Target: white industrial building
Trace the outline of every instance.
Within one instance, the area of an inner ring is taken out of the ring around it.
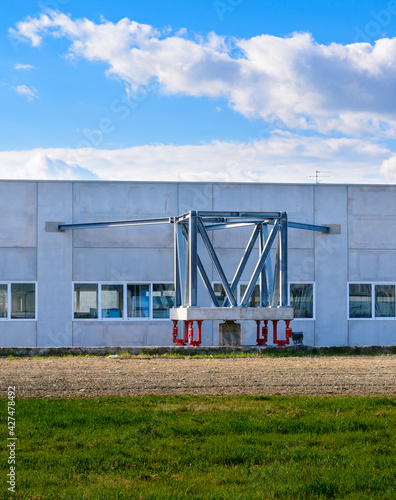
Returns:
[[[396,281],[396,187],[387,185],[264,184],[230,183],[52,181],[0,181],[1,226],[0,231],[0,347],[81,346],[147,346],[172,344],[172,323],[168,318],[174,295],[174,233],[172,224],[159,225],[86,229],[61,232],[53,229],[61,224],[177,216],[190,210],[211,211],[286,212],[291,221],[332,227],[330,233],[288,229],[288,278],[291,304],[296,309],[292,329],[304,332],[304,343],[311,346],[366,345],[396,345],[395,287]],[[227,279],[231,280],[245,247],[249,232],[246,227],[213,232],[212,243],[221,260]],[[204,322],[202,333],[203,345],[218,345],[218,322]],[[256,337],[255,322],[245,321],[242,325],[242,344],[254,346]],[[239,300],[256,264],[253,258],[247,266],[235,294]],[[222,287],[208,255],[202,250],[206,268],[212,268],[211,279],[218,296],[222,296]],[[212,300],[203,285],[198,283],[198,303],[209,308]]]

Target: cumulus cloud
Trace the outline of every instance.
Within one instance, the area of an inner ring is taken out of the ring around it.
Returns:
[[[396,154],[393,154],[391,157],[383,161],[383,162],[380,169],[380,173],[388,183],[396,183]]]
[[[16,64],[14,67],[14,69],[19,70],[30,70],[34,69],[34,66],[27,64]]]
[[[10,31],[12,35],[37,47],[45,36],[64,37],[70,40],[69,57],[104,62],[108,67],[107,74],[125,81],[127,90],[132,91],[155,82],[162,93],[212,97],[225,99],[231,108],[247,117],[259,118],[290,129],[311,130],[325,134],[337,131],[352,137],[373,135],[392,138],[396,136],[396,122],[394,118],[396,109],[396,38],[377,40],[375,44],[357,43],[346,45],[332,43],[328,45],[318,44],[309,33],[296,33],[284,38],[267,35],[258,36],[248,39],[227,39],[212,33],[205,37],[199,37],[184,30],[174,33],[168,31],[162,32],[151,26],[135,22],[126,18],[114,23],[103,20],[99,25],[87,19],[74,19],[62,13],[53,11],[20,22]]]
[[[98,175],[90,170],[79,165],[72,161],[63,159],[66,157],[65,150],[32,150],[28,151],[22,151],[0,152],[0,178],[5,179],[20,179],[43,180],[47,179],[56,180],[90,180],[99,179]]]
[[[391,152],[386,148],[375,143],[354,139],[340,139],[312,137],[302,137],[287,132],[275,131],[271,138],[259,138],[249,143],[225,142],[218,141],[196,146],[148,145],[116,150],[100,150],[92,148],[70,149],[46,149],[16,152],[0,152],[0,179],[94,179],[128,181],[201,181],[226,182],[295,182],[299,183],[314,182],[307,177],[314,174],[316,170],[328,170],[330,175],[326,181],[332,183],[363,183],[384,182],[383,172],[379,170],[384,161],[391,156]]]
[[[26,98],[27,100],[32,101],[38,98],[38,91],[34,87],[30,87],[26,85],[20,85],[16,86],[11,87],[17,94]]]

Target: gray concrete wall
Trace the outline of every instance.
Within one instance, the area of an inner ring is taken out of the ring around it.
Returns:
[[[72,197],[73,184],[69,182],[61,183],[48,183],[38,183],[37,230],[37,262],[38,302],[37,346],[73,346],[71,307],[72,294],[71,289],[73,258],[72,240],[73,236],[71,232],[49,232],[45,230],[46,221],[69,222],[73,214]]]
[[[37,281],[37,275],[37,183],[33,182],[11,181],[0,181],[0,211],[2,219],[0,230],[0,282],[19,281]],[[33,347],[37,345],[37,322],[21,320],[13,321],[1,320],[0,325],[0,346],[22,346]]]
[[[347,302],[348,282],[396,282],[396,186],[297,185],[214,183],[51,182],[1,181],[0,186],[0,209],[4,219],[0,232],[0,281],[38,281],[38,321],[0,321],[0,346],[165,345],[171,343],[171,321],[72,321],[73,300],[72,281],[149,282],[173,281],[173,229],[172,225],[86,230],[60,233],[44,231],[46,221],[83,222],[178,215],[191,209],[203,210],[287,211],[292,221],[320,224],[341,224],[341,234],[327,234],[289,229],[289,282],[315,282],[316,320],[294,320],[292,329],[304,332],[305,342],[313,346],[396,344],[396,320],[348,320]],[[232,278],[251,232],[246,228],[213,232],[212,240],[223,262],[227,277]],[[218,324],[206,323],[203,328],[203,342],[210,345],[218,343]],[[242,341],[247,344],[255,344],[256,329],[254,321],[242,324]],[[206,251],[200,243],[200,255],[213,281],[220,281]],[[200,306],[211,306],[210,299],[200,282],[198,292]],[[247,282],[258,254],[257,247],[241,280]]]
[[[396,186],[348,186],[348,281],[355,282],[385,282],[396,283]],[[348,341],[350,345],[385,345],[396,344],[396,321],[389,319],[370,319],[359,320],[354,319],[348,321],[349,331]]]

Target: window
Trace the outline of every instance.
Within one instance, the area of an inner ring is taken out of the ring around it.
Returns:
[[[174,306],[174,285],[170,283],[88,283],[73,283],[74,303],[73,318],[77,320],[138,320],[169,319],[169,309]],[[0,289],[0,315],[1,311],[1,287]]]
[[[247,304],[248,307],[259,307],[260,305],[260,290],[259,285],[255,285],[251,296]],[[239,301],[241,302],[244,295],[248,286],[247,284],[240,284],[240,297]]]
[[[0,320],[36,320],[36,283],[32,282],[18,283],[20,282],[15,282],[11,283],[0,283]]]
[[[98,318],[98,284],[74,284],[74,319],[94,319]]]
[[[225,290],[222,283],[214,283],[213,288],[214,288],[214,292],[218,300],[220,306],[223,306],[224,302],[227,297]],[[253,292],[248,302],[247,307],[259,307],[259,285],[255,285]],[[234,292],[234,297],[239,305],[247,288],[248,284],[239,284],[237,288]]]
[[[372,288],[371,284],[349,284],[349,318],[372,318]]]
[[[148,284],[139,285],[127,284],[127,293],[128,315],[129,318],[149,318],[150,314],[150,295],[149,291],[150,287]]]
[[[227,296],[224,288],[222,284],[220,283],[215,283],[213,286],[215,295],[219,303],[219,306],[222,307]]]
[[[292,283],[289,285],[290,289],[290,304],[294,309],[294,318],[305,319],[314,319],[314,287],[313,283]]]
[[[294,308],[295,318],[306,319],[314,319],[314,284],[312,283],[289,284],[290,296],[290,303]],[[256,284],[247,304],[248,307],[260,307],[260,288],[258,284]],[[214,283],[213,286],[215,294],[219,302],[220,306],[223,306],[226,295],[223,285],[220,283]],[[234,293],[238,304],[240,305],[248,285],[247,283],[240,283]]]
[[[11,319],[35,319],[35,283],[11,283]]]
[[[101,318],[123,318],[123,285],[113,284],[101,284]]]
[[[349,319],[396,319],[395,296],[395,284],[383,283],[349,283]]]
[[[175,292],[173,284],[153,284],[153,318],[158,319],[169,318],[169,309],[174,307]]]
[[[375,285],[375,317],[395,317],[395,285]]]
[[[6,284],[0,284],[0,318],[7,318],[8,302],[8,285]]]

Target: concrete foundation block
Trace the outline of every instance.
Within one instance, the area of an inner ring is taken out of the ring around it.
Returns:
[[[225,321],[224,323],[220,323],[219,328],[219,346],[241,346],[241,324],[234,321]]]

